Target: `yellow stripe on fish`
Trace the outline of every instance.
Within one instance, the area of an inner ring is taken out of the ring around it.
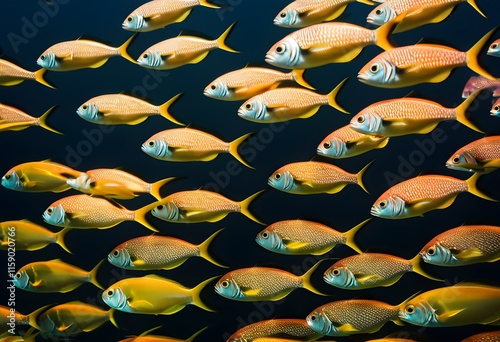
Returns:
[[[46,81],[43,77],[47,70],[47,69],[42,68],[34,72],[29,71],[24,69],[17,65],[4,59],[0,59],[0,85],[5,86],[13,86],[21,83],[26,80],[33,80],[50,88],[54,89],[56,88]]]
[[[18,131],[26,129],[35,126],[39,126],[47,130],[58,134],[62,134],[62,133],[54,129],[47,124],[47,120],[49,116],[57,106],[50,107],[44,114],[37,118],[31,116],[17,108],[7,105],[0,103],[0,132],[5,131]]]

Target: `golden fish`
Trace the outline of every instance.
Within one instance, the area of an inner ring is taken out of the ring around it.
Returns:
[[[245,162],[238,152],[239,147],[252,133],[246,134],[228,143],[208,133],[198,130],[190,128],[176,128],[162,131],[154,135],[144,142],[141,148],[144,152],[152,157],[160,160],[181,162],[198,161],[210,161],[214,159],[221,153],[229,153],[245,166],[254,169],[250,165]]]
[[[484,262],[495,262],[500,260],[500,227],[495,226],[477,225],[464,225],[444,232],[436,236],[423,247],[420,253],[422,260],[428,263],[443,266],[459,266],[479,263]]]
[[[419,326],[434,327],[445,327],[460,326],[472,324],[489,324],[498,325],[500,320],[500,288],[497,287],[475,284],[460,283],[455,285],[435,289],[427,291],[412,297],[399,305],[399,318],[403,321]]]
[[[233,201],[215,192],[204,190],[193,190],[177,192],[168,196],[157,202],[153,203],[154,207],[152,211],[153,216],[169,222],[182,223],[216,222],[222,219],[232,212],[239,212],[246,216],[257,223],[262,224],[249,210],[249,206],[254,199],[265,190],[262,190],[239,202]]]
[[[135,35],[128,39],[125,43],[118,47],[113,47],[97,42],[90,40],[81,39],[70,41],[61,42],[54,45],[45,50],[37,60],[37,64],[46,69],[56,71],[67,71],[88,68],[98,68],[105,64],[109,58],[116,56],[121,56],[136,65],[136,61],[127,53],[127,48],[135,37]]]
[[[20,220],[16,221],[6,221],[0,223],[0,238],[1,244],[0,249],[4,250],[8,250],[9,246],[9,237],[13,241],[15,241],[15,249],[33,251],[41,249],[52,243],[56,243],[69,253],[71,253],[69,249],[65,246],[64,238],[66,234],[70,229],[66,228],[56,233],[49,230],[28,220]]]
[[[305,81],[303,77],[304,70],[300,69],[295,69],[287,73],[267,68],[257,67],[247,67],[229,72],[219,77],[209,84],[204,90],[204,95],[213,98],[221,100],[230,101],[245,100],[269,90],[275,89],[282,83],[288,81],[294,81],[303,86],[310,89],[315,89]]]
[[[39,117],[37,118],[31,116],[17,108],[0,103],[0,132],[5,131],[18,131],[26,129],[33,126],[39,126],[47,130],[58,134],[62,134],[62,133],[54,129],[47,124],[47,119],[52,112],[57,106],[52,107]]]
[[[87,282],[94,284],[98,288],[103,289],[97,281],[97,272],[104,259],[100,262],[89,272],[83,270],[77,267],[64,262],[58,259],[47,261],[42,261],[30,263],[18,270],[13,279],[13,282],[16,287],[27,291],[41,293],[49,293],[56,292],[65,293],[73,290]]]
[[[485,35],[472,47],[467,51],[460,51],[443,45],[431,44],[419,44],[408,46],[398,47],[391,50],[382,52],[366,64],[358,73],[358,80],[369,85],[385,88],[394,88],[405,87],[427,82],[432,83],[438,83],[444,81],[450,74],[452,70],[458,67],[466,66],[475,72],[489,79],[496,80],[496,77],[492,75],[479,64],[478,60],[478,56],[486,43],[495,30],[495,28]]]
[[[0,305],[0,339],[4,338],[8,336],[12,336],[9,330],[15,328],[19,325],[27,325],[36,326],[36,317],[42,312],[47,309],[47,306],[44,306],[27,315],[22,314],[16,309],[6,306]]]
[[[114,248],[108,255],[108,261],[112,264],[123,269],[140,270],[157,270],[162,269],[169,270],[178,267],[191,257],[199,256],[216,265],[221,267],[225,267],[214,260],[208,251],[210,245],[214,239],[222,230],[222,229],[213,234],[201,244],[195,245],[183,240],[174,237],[154,235],[134,238],[123,243]]]
[[[183,125],[179,122],[170,114],[168,110],[173,103],[182,95],[180,94],[175,96],[160,106],[153,105],[148,102],[135,97],[122,94],[107,94],[92,98],[78,108],[77,114],[84,119],[90,122],[101,124],[112,125],[121,124],[136,125],[145,121],[150,116],[159,115],[176,124]]]
[[[68,179],[66,183],[73,188],[87,194],[119,199],[131,199],[136,197],[142,193],[149,193],[157,199],[161,199],[160,191],[161,187],[176,178],[173,177],[166,178],[153,183],[148,183],[137,177],[127,172],[116,169],[93,169],[80,174],[77,178]]]
[[[22,336],[14,335],[10,334],[12,333],[7,333],[5,337],[0,336],[0,342],[36,342],[36,337],[41,333],[32,327],[30,327]]]
[[[446,166],[451,169],[474,172],[489,172],[500,168],[500,136],[489,136],[474,141],[459,149],[450,157],[446,163]]]
[[[118,342],[192,342],[200,334],[208,328],[205,327],[196,332],[187,339],[186,340],[156,335],[151,335],[150,333],[155,330],[159,329],[162,326],[156,327],[148,330],[144,332],[138,336],[131,336]]]
[[[187,288],[176,282],[153,274],[142,277],[129,278],[118,281],[103,292],[102,297],[103,301],[109,306],[117,310],[130,313],[144,314],[165,315],[173,314],[181,310],[187,305],[193,304],[207,311],[214,311],[206,306],[200,298],[200,294],[207,284],[208,284],[216,278],[209,278],[193,288]]]
[[[55,89],[55,87],[48,83],[43,77],[47,70],[42,68],[34,72],[29,71],[22,68],[4,59],[0,59],[0,85],[7,86],[13,86],[21,83],[26,80],[34,80],[50,88]]]
[[[467,192],[484,199],[496,201],[482,192],[477,188],[476,183],[480,175],[475,173],[473,176],[466,180],[459,179],[447,176],[435,175],[428,175],[420,176],[406,180],[393,186],[379,197],[371,208],[371,214],[378,217],[389,219],[400,219],[418,216],[422,216],[426,212],[437,209],[443,209],[449,207],[460,193]]]
[[[299,339],[316,340],[324,335],[319,334],[312,330],[304,319],[269,319],[253,323],[245,326],[237,331],[228,338],[226,342],[246,342],[255,341],[260,338],[271,336],[284,336],[292,338],[296,341]]]
[[[496,330],[498,331],[492,331],[484,332],[472,335],[461,341],[462,342],[493,342],[500,341],[500,330]]]
[[[220,37],[215,40],[207,40],[202,38],[191,36],[180,36],[162,41],[150,47],[142,53],[137,62],[141,66],[158,70],[173,69],[188,64],[195,64],[201,62],[213,49],[220,49],[235,53],[239,52],[226,45],[225,41],[235,24],[234,22]]]
[[[345,171],[336,166],[328,163],[311,161],[301,162],[291,163],[284,166],[275,171],[268,179],[268,184],[278,190],[295,194],[316,194],[323,193],[334,194],[340,192],[347,184],[357,184],[366,192],[368,192],[363,183],[362,177],[371,164],[371,162],[356,174],[352,174]]]

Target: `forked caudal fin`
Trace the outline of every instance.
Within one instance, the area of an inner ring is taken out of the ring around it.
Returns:
[[[130,37],[126,42],[121,45],[118,49],[121,56],[134,64],[137,64],[137,62],[134,58],[130,56],[127,50],[127,49],[131,43],[135,38],[138,34],[139,33],[136,33]]]
[[[161,200],[160,189],[166,184],[177,178],[175,177],[171,177],[163,179],[151,184],[151,187],[150,194],[156,198],[157,200]]]
[[[343,234],[346,236],[346,242],[345,244],[350,247],[358,253],[362,253],[362,251],[357,245],[354,240],[354,238],[357,232],[369,222],[373,219],[372,218],[368,218],[362,222],[352,228]]]
[[[477,183],[478,179],[483,175],[480,173],[474,173],[471,177],[466,180],[467,186],[468,184],[468,192],[474,195],[487,200],[494,201],[498,201],[489,196],[485,194],[477,188]]]
[[[233,49],[227,45],[225,41],[228,35],[229,35],[233,28],[236,23],[235,21],[228,29],[227,28],[217,40],[217,44],[218,48],[219,48],[226,51],[235,53],[239,53],[239,51]]]
[[[56,234],[56,243],[60,246],[66,251],[71,254],[72,254],[72,252],[66,246],[64,238],[67,233],[68,232],[72,229],[68,227],[66,227],[57,233]]]
[[[332,107],[346,114],[350,113],[344,109],[337,103],[336,98],[337,95],[340,90],[348,78],[346,78],[338,84],[327,96],[328,98],[328,104]]]
[[[482,76],[492,80],[498,80],[498,78],[486,71],[483,67],[479,65],[478,57],[481,51],[488,41],[492,34],[496,31],[498,27],[495,27],[487,33],[475,44],[466,52],[467,56],[467,66],[472,70]]]
[[[294,80],[300,85],[306,88],[313,90],[315,90],[315,88],[308,83],[304,78],[304,75],[305,69],[294,69],[290,72]]]
[[[417,254],[415,257],[410,260],[412,264],[412,268],[413,272],[417,273],[429,279],[437,281],[445,281],[442,279],[436,278],[432,276],[427,273],[421,268],[420,263],[421,259],[420,254]]]
[[[214,260],[210,253],[209,253],[208,249],[212,242],[218,234],[220,234],[224,229],[224,227],[213,234],[202,243],[198,246],[198,247],[200,251],[200,256],[215,265],[220,267],[227,268],[228,266],[223,265]]]
[[[261,224],[261,225],[265,225],[266,224],[260,221],[250,212],[248,208],[252,201],[262,193],[266,190],[264,189],[265,190],[261,190],[245,199],[244,201],[239,202],[241,210],[242,215],[243,214],[255,222]]]
[[[365,192],[369,194],[369,193],[365,186],[363,182],[363,176],[368,168],[370,167],[373,162],[374,161],[371,161],[357,173],[357,183]]]
[[[138,209],[134,212],[135,215],[134,220],[154,232],[158,232],[158,230],[151,225],[147,220],[146,215],[148,213],[152,210],[158,205],[158,201],[157,201]]]
[[[314,288],[311,282],[311,279],[312,275],[317,268],[323,261],[328,260],[329,259],[324,259],[320,260],[305,273],[301,276],[301,277],[303,284],[303,288],[304,288],[316,294],[324,296],[328,296],[328,294],[325,294],[321,292]]]
[[[240,162],[244,165],[252,169],[256,169],[244,161],[240,154],[238,153],[238,149],[241,144],[250,136],[254,134],[255,133],[251,132],[240,137],[229,143],[229,153],[233,156]]]
[[[103,259],[89,272],[90,282],[100,289],[103,290],[105,289],[98,283],[97,278],[97,273],[101,265],[106,259]]]
[[[200,295],[202,291],[208,284],[214,280],[219,278],[219,276],[215,276],[208,279],[202,282],[198,285],[195,288],[191,289],[192,297],[192,303],[197,306],[207,311],[211,312],[215,312],[215,311],[207,306],[201,299]]]
[[[43,115],[38,118],[38,125],[43,128],[49,131],[53,132],[57,134],[61,134],[62,135],[63,133],[56,130],[50,127],[47,123],[47,119],[51,114],[56,107],[57,109],[57,104],[46,111]]]
[[[46,73],[47,69],[41,68],[34,73],[35,75],[35,79],[37,82],[46,86],[53,89],[57,89],[56,88],[46,81],[43,76]]]
[[[455,109],[457,122],[458,121],[464,125],[478,132],[483,133],[485,133],[482,131],[467,118],[467,110],[475,100],[477,96],[481,91],[482,90],[477,90],[474,92]]]
[[[161,116],[174,123],[181,126],[185,126],[186,125],[178,121],[170,114],[168,110],[170,107],[183,93],[179,93],[160,106],[159,107],[159,111]]]

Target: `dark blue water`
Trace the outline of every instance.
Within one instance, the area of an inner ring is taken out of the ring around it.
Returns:
[[[270,1],[230,0],[226,9],[195,8],[185,21],[157,31],[140,34],[128,50],[135,58],[149,46],[185,31],[216,38],[233,22],[238,22],[226,43],[242,52],[235,54],[220,50],[211,52],[201,63],[163,72],[151,72],[116,56],[101,68],[66,72],[48,72],[46,78],[58,88],[53,90],[33,82],[0,89],[0,102],[20,108],[37,117],[52,106],[59,105],[48,123],[65,134],[60,136],[39,128],[1,133],[0,174],[23,162],[51,159],[79,170],[121,167],[151,182],[171,176],[183,178],[162,188],[162,194],[203,187],[217,191],[234,200],[240,200],[262,189],[268,190],[251,205],[251,211],[267,224],[286,219],[303,218],[325,223],[343,232],[369,217],[370,206],[395,181],[423,174],[442,174],[466,179],[470,174],[448,170],[444,163],[459,147],[484,136],[454,122],[441,123],[434,133],[393,138],[386,148],[348,159],[330,162],[350,172],[357,172],[370,161],[375,161],[366,174],[365,183],[371,194],[352,184],[336,195],[297,196],[277,191],[267,186],[267,177],[284,164],[313,159],[317,145],[327,134],[349,122],[350,117],[325,106],[313,117],[270,126],[242,120],[236,114],[241,102],[222,102],[203,96],[203,87],[222,74],[250,64],[265,66],[264,55],[273,44],[292,31],[272,25],[272,20],[288,1]],[[359,298],[378,299],[396,305],[415,293],[443,285],[413,273],[407,274],[394,286],[356,292],[336,289],[322,282],[321,275],[334,261],[327,261],[320,266],[313,279],[318,289],[333,295],[325,298],[300,289],[279,302],[248,303],[231,301],[217,295],[210,284],[201,294],[205,302],[218,312],[212,314],[192,305],[172,316],[152,316],[115,313],[120,330],[107,323],[93,332],[75,336],[74,341],[115,341],[162,324],[156,333],[183,339],[205,326],[210,326],[196,341],[222,341],[244,325],[268,318],[303,318],[318,306],[338,299]],[[51,45],[83,36],[95,38],[112,46],[120,46],[132,33],[121,29],[122,20],[139,5],[140,1],[53,0],[49,9],[41,2],[3,2],[0,6],[2,15],[0,45],[3,56],[30,70],[37,70],[37,57]],[[95,96],[123,91],[145,98],[158,105],[180,92],[185,94],[171,107],[171,113],[180,121],[229,141],[249,132],[258,132],[255,139],[241,148],[242,156],[257,169],[252,170],[232,162],[232,156],[222,155],[211,162],[171,163],[153,159],[141,151],[140,145],[155,132],[175,127],[162,117],[153,117],[138,126],[100,127],[79,118],[75,110],[85,101]],[[406,258],[413,258],[429,240],[441,232],[463,224],[500,225],[499,204],[480,199],[470,194],[461,194],[450,208],[429,212],[425,217],[402,220],[373,219],[355,238],[361,249],[389,253]],[[324,95],[346,77],[350,77],[336,100],[353,115],[373,102],[412,94],[452,107],[460,103],[463,86],[474,73],[466,68],[456,69],[445,82],[400,89],[381,89],[362,84],[355,79],[359,69],[382,50],[378,46],[367,47],[352,63],[332,64],[307,71],[304,77]],[[200,243],[218,229],[226,228],[213,243],[211,250],[215,258],[233,269],[258,265],[269,265],[302,274],[318,259],[311,257],[273,254],[257,245],[253,239],[263,227],[238,214],[231,214],[220,222],[186,225],[168,223],[154,219],[155,225],[165,234]],[[107,230],[73,230],[67,236],[67,246],[74,252],[71,256],[55,244],[37,252],[19,251],[16,255],[17,268],[34,261],[59,258],[87,270],[92,268],[118,244],[133,237],[150,234],[148,230],[134,222],[127,222]],[[409,45],[421,40],[448,45],[466,51],[489,30],[499,24],[497,7],[493,1],[478,1],[478,5],[490,19],[483,18],[468,4],[460,4],[443,23],[426,26],[394,36],[398,45]],[[0,188],[1,203],[0,220],[28,219],[46,226],[41,215],[51,203],[64,196],[76,193],[22,193]],[[106,307],[100,299],[102,292],[89,283],[67,294],[39,294],[17,290],[16,310],[26,314],[44,305],[78,300]],[[398,327],[389,321],[378,333],[368,336],[353,336],[352,341],[381,337],[395,331],[417,331],[435,341],[458,341],[474,333],[489,330],[493,327],[476,325],[454,328],[420,328],[409,325]],[[467,280],[499,285],[499,264],[481,264],[457,268],[443,268],[423,265],[427,271],[446,280],[447,285]],[[154,272],[192,288],[205,279],[227,272],[200,258],[193,258],[175,270]],[[470,118],[490,136],[500,133],[500,120],[488,115],[492,100],[489,94],[482,94]],[[106,287],[121,278],[143,276],[144,272],[122,271],[105,262],[99,271],[98,280]],[[371,7],[354,2],[338,20],[366,26],[365,19]],[[497,172],[483,176],[478,188],[500,200]],[[480,60],[487,69],[500,76],[500,59],[486,56],[484,50]],[[152,197],[146,195],[123,203],[127,208],[136,209],[153,201]],[[326,256],[340,259],[353,253],[348,246],[339,246]],[[0,267],[1,280],[7,277],[6,252]],[[2,289],[2,304],[6,304],[7,296]],[[350,338],[334,338],[340,342]]]

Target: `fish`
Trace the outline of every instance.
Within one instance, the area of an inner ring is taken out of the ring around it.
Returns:
[[[1,337],[3,335],[0,335],[0,340],[2,342],[36,342],[36,338],[40,333],[35,328],[31,327],[21,336],[22,335],[13,335],[9,333],[7,333],[5,337]]]
[[[310,90],[299,88],[285,87],[267,91],[251,98],[244,102],[238,109],[238,116],[249,121],[260,123],[267,123],[282,122],[297,119],[305,119],[310,117],[317,113],[321,106],[327,105],[347,114],[349,113],[339,105],[336,100],[336,96],[347,79],[344,79],[341,83],[334,88],[330,93],[324,95],[316,93]]]
[[[399,316],[400,320],[417,326],[434,327],[447,327],[462,326],[472,324],[489,324],[498,325],[500,318],[500,288],[481,284],[460,283],[453,285],[430,290],[416,295],[399,305]]]
[[[65,165],[47,160],[41,160],[43,161],[28,162],[16,165],[8,171],[2,178],[0,182],[6,188],[17,191],[28,192],[53,192],[57,193],[65,191],[71,188],[66,182],[69,179],[76,178],[80,175],[81,171],[75,170]]]
[[[493,93],[493,97],[500,97],[500,81],[494,80],[489,79],[482,76],[471,76],[465,85],[462,93],[462,97],[465,98],[469,97],[473,93],[477,90],[487,90]]]
[[[498,331],[489,331],[476,334],[470,336],[462,340],[461,342],[492,342],[499,341],[500,339],[500,330],[496,330]]]
[[[486,262],[495,262],[500,260],[500,227],[483,225],[462,225],[462,226],[450,229],[436,236],[425,245],[420,252],[422,260],[427,263],[440,266],[460,266]]]
[[[11,322],[15,324],[16,327],[20,325],[29,325],[33,327],[36,326],[36,318],[39,314],[47,309],[47,305],[39,308],[31,313],[27,315],[20,313],[17,309],[13,310],[13,308],[6,306],[0,305],[0,339],[13,335],[8,331],[12,328],[10,325]]]
[[[300,319],[283,318],[279,319],[268,319],[249,324],[241,328],[230,336],[225,342],[255,342],[257,339],[262,338],[276,336],[282,336],[292,338],[297,341],[298,339],[317,340],[324,335],[319,334],[310,328],[305,319]]]
[[[235,22],[215,40],[209,40],[193,36],[180,36],[162,41],[150,47],[143,52],[137,60],[137,64],[143,67],[158,70],[164,70],[177,68],[187,64],[196,64],[200,62],[214,49],[220,49],[234,53],[239,53],[227,45],[225,41],[236,23]]]
[[[274,19],[273,24],[279,26],[289,28],[300,28],[316,24],[327,21],[332,21],[341,15],[349,4],[355,1],[369,5],[373,5],[373,1],[365,0],[299,0],[289,4],[278,13]]]
[[[215,136],[205,132],[187,127],[166,130],[156,133],[143,143],[141,147],[142,151],[148,155],[158,160],[180,162],[203,161],[210,161],[214,159],[221,153],[229,153],[245,166],[253,169],[240,155],[238,151],[239,146],[248,139],[253,133],[246,134],[230,142],[223,141]]]
[[[349,173],[334,165],[328,163],[313,161],[301,162],[290,163],[281,167],[272,174],[268,179],[268,185],[278,190],[294,194],[299,194],[303,195],[324,193],[333,194],[340,192],[343,188],[349,184],[358,184],[367,194],[368,192],[363,182],[363,175],[371,164],[371,162],[364,167],[356,174]]]
[[[65,182],[74,189],[90,195],[99,196],[116,199],[132,199],[143,193],[149,193],[158,200],[161,200],[160,190],[164,185],[175,179],[175,177],[171,177],[159,180],[153,183],[148,183],[130,173],[117,169],[109,169],[104,168],[89,170],[81,174],[76,178],[70,178]]]
[[[500,98],[495,101],[495,102],[492,106],[491,110],[490,111],[490,115],[498,117],[500,116]]]
[[[398,317],[399,311],[399,306],[394,306],[381,301],[364,299],[349,299],[347,300],[339,300],[325,304],[317,308],[307,315],[306,320],[310,327],[317,332],[329,336],[347,336],[355,334],[372,333],[379,331],[388,321],[392,321],[398,325],[403,325]]]
[[[123,269],[136,270],[168,270],[173,269],[181,265],[189,258],[199,256],[220,267],[226,267],[213,259],[208,250],[212,242],[215,238],[223,229],[216,232],[199,245],[195,245],[183,240],[174,237],[154,235],[139,237],[131,239],[115,247],[108,255],[108,261],[112,264]]]
[[[168,222],[182,223],[216,222],[221,220],[230,213],[235,212],[241,213],[253,221],[260,224],[265,224],[260,221],[250,212],[248,207],[255,198],[261,194],[264,190],[259,191],[240,202],[233,201],[215,192],[200,189],[196,190],[181,191],[171,194],[157,202],[153,203],[154,207],[151,211],[153,216]]]
[[[379,197],[373,205],[370,212],[374,216],[389,219],[401,219],[419,216],[423,216],[424,213],[437,209],[444,209],[450,206],[455,200],[460,193],[467,192],[484,199],[494,201],[494,199],[488,196],[479,190],[476,183],[480,175],[476,173],[467,180],[463,180],[448,176],[438,175],[426,175],[414,177],[401,182],[390,188]]]
[[[65,228],[56,233],[53,232],[45,228],[26,219],[25,220],[5,221],[0,223],[0,232],[1,250],[8,250],[9,246],[9,239],[15,241],[15,249],[32,251],[39,250],[50,244],[57,244],[70,254],[71,252],[66,245],[64,239],[65,236],[70,229],[69,228]]]
[[[449,169],[472,172],[476,172],[487,173],[500,168],[500,136],[488,136],[474,141],[464,146],[458,150],[447,160],[446,165]]]
[[[9,61],[4,59],[0,59],[0,85],[5,86],[12,86],[17,85],[27,80],[33,80],[37,82],[50,88],[55,89],[55,87],[49,83],[44,79],[44,74],[46,73],[47,69],[42,68],[36,71],[32,72],[25,69]]]
[[[487,55],[493,56],[496,57],[500,57],[500,39],[497,39],[490,45],[488,51],[487,50]]]
[[[179,283],[159,276],[154,274],[150,274],[142,277],[128,278],[119,281],[113,284],[102,293],[102,298],[105,303],[112,308],[119,311],[138,314],[171,315],[181,310],[188,305],[194,305],[210,312],[214,312],[200,299],[200,294],[207,285],[215,279],[215,277],[210,278],[202,282],[194,288],[189,288],[185,287]]]
[[[341,244],[347,245],[358,253],[361,253],[361,249],[357,245],[354,240],[355,234],[372,219],[369,218],[347,231],[343,233],[320,223],[311,221],[297,219],[295,220],[285,220],[276,222],[270,225],[260,232],[256,237],[256,241],[259,245],[268,250],[276,253],[294,255],[322,255],[332,250],[336,245]]]
[[[471,129],[483,133],[480,129],[467,118],[467,110],[474,103],[476,98],[480,91],[476,91],[473,95],[464,100],[461,104],[454,108],[445,107],[436,102],[424,99],[407,97],[401,98],[390,99],[377,102],[366,107],[354,116],[350,122],[349,127],[360,133],[374,135],[379,135],[390,137],[401,136],[411,134],[427,134],[436,128],[439,123],[443,121],[456,120]]]
[[[131,96],[123,94],[105,94],[93,98],[87,101],[78,108],[76,112],[83,119],[93,123],[109,125],[116,125],[120,124],[135,125],[139,124],[147,120],[149,116],[160,115],[170,121],[178,125],[184,125],[173,117],[169,112],[170,107],[182,94],[176,95],[160,106],[156,106],[144,100]]]
[[[66,41],[54,44],[43,52],[37,60],[37,64],[43,68],[54,71],[69,71],[90,68],[98,68],[105,64],[111,57],[120,56],[135,64],[137,62],[128,54],[127,49],[137,34],[135,34],[119,47],[113,47],[91,40],[81,39],[70,41]]]
[[[70,264],[66,263],[59,259],[45,261],[38,261],[30,263],[22,267],[16,272],[12,281],[16,287],[30,292],[43,293],[67,293],[79,287],[84,283],[91,283],[102,290],[104,288],[98,283],[97,276],[97,271],[104,260],[100,261],[92,270],[88,272]]]
[[[409,260],[392,255],[379,253],[362,253],[357,255],[346,257],[336,262],[324,272],[323,278],[326,283],[339,288],[350,290],[355,290],[390,286],[394,284],[407,272],[415,272],[431,280],[442,281],[426,273],[420,266],[420,254]]]
[[[320,260],[301,276],[276,268],[264,267],[252,267],[236,269],[227,273],[219,279],[215,286],[215,292],[225,298],[237,301],[249,302],[262,301],[277,301],[283,299],[294,290],[300,288],[306,289],[313,293],[324,296],[326,295],[316,289],[311,282],[312,275],[323,260]]]
[[[372,150],[384,148],[389,143],[389,137],[380,135],[370,135],[361,133],[351,128],[349,124],[336,130],[331,133],[321,141],[317,148],[317,154],[326,157],[336,159],[348,158],[362,154]]]
[[[159,329],[161,326],[147,330],[138,336],[130,336],[124,339],[117,342],[192,342],[201,333],[209,327],[204,327],[196,332],[187,339],[186,340],[156,335],[151,335],[150,333],[155,330]]]
[[[205,0],[162,0],[156,1],[149,1],[135,9],[122,23],[122,28],[129,31],[144,32],[148,32],[162,28],[173,23],[183,22],[189,15],[194,7],[199,5],[216,9],[220,8],[219,6],[212,4]]]
[[[398,24],[394,30],[394,33],[404,32],[421,26],[427,24],[434,23],[438,23],[446,19],[457,5],[463,2],[469,3],[482,17],[487,18],[485,14],[481,11],[474,0],[388,0],[371,11],[368,15],[366,21],[370,24],[377,25],[382,25],[405,11],[406,14],[402,22]]]
[[[391,50],[385,51],[379,54],[362,67],[357,76],[359,81],[372,86],[384,88],[398,88],[411,86],[423,83],[438,83],[445,80],[455,68],[466,66],[473,71],[480,75],[492,80],[498,80],[495,76],[491,74],[480,65],[478,61],[478,56],[486,43],[496,29],[496,28],[487,33],[475,44],[468,51],[460,51],[447,46],[435,44],[420,44],[398,47]]]
[[[78,301],[74,301],[57,305],[50,308],[45,311],[37,317],[37,329],[39,329],[43,337],[70,337],[85,332],[89,332],[95,330],[103,324],[109,321],[117,328],[119,328],[113,316],[115,309],[110,309],[106,311],[96,306]]]
[[[68,196],[54,202],[44,211],[43,216],[44,221],[54,226],[75,228],[80,229],[106,229],[111,228],[124,221],[135,221],[141,224],[145,227],[157,233],[157,231],[147,220],[145,215],[157,205],[150,204],[136,210],[129,210],[118,203],[109,199],[98,197],[92,197],[85,194]]]
[[[48,125],[47,120],[57,106],[54,106],[50,108],[43,114],[38,118],[30,116],[30,115],[19,109],[5,104],[0,103],[0,132],[7,131],[19,131],[24,130],[30,127],[37,126],[41,127],[51,132],[58,134],[63,134]]]
[[[258,67],[247,67],[229,72],[220,76],[210,83],[204,90],[204,95],[211,98],[227,101],[232,101],[245,100],[260,94],[269,90],[276,89],[282,83],[288,81],[296,81],[300,86],[315,90],[303,77],[304,70],[300,69],[295,69],[287,73],[268,68]]]

